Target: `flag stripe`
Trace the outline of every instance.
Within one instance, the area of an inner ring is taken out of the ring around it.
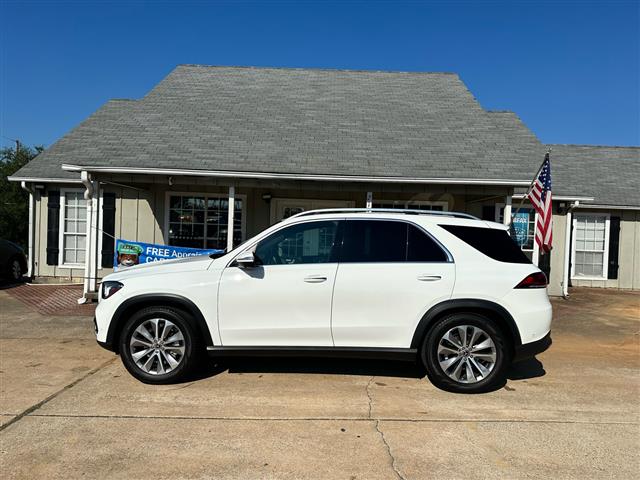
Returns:
[[[552,247],[552,203],[551,180],[551,171],[549,155],[547,152],[542,166],[527,196],[538,215],[535,238],[540,250],[543,254],[549,252]]]

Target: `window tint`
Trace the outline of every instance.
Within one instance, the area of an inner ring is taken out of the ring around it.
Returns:
[[[282,229],[263,240],[256,246],[255,257],[261,265],[280,265],[336,262],[334,250],[338,221],[323,221],[321,222],[312,222],[295,225]]]
[[[446,254],[440,246],[430,237],[424,232],[417,227],[412,225],[408,225],[408,237],[407,260],[411,262],[445,262],[449,259]]]
[[[340,261],[345,263],[364,262],[368,263],[377,262],[403,262],[407,261],[420,262],[447,262],[447,256],[437,244],[427,235],[418,228],[405,222],[387,221],[375,221],[355,220],[346,222],[345,232]]]
[[[346,222],[345,232],[340,261],[345,263],[354,262],[404,262],[406,257],[406,223],[398,222],[354,220]]]
[[[482,253],[495,260],[508,263],[531,263],[530,261],[513,239],[509,235],[507,231],[495,229],[478,227],[472,227],[453,225],[438,225],[442,228],[448,231]]]

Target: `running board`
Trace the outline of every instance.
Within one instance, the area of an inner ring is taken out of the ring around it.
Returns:
[[[414,362],[417,358],[417,349],[407,348],[350,347],[284,347],[276,346],[264,347],[242,346],[207,346],[207,354],[214,357],[322,357],[345,358],[382,359]]]

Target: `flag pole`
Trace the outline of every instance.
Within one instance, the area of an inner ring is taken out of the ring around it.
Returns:
[[[524,195],[516,211],[511,216],[511,225],[513,225],[513,221],[515,217],[519,212],[532,189],[534,184],[540,173],[543,167],[545,162],[550,155],[552,149],[549,147],[541,164],[539,168],[534,176],[532,181],[529,186],[527,191]]]

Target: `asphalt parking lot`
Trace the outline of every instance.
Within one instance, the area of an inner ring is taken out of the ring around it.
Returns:
[[[96,346],[89,317],[42,315],[4,290],[0,292],[0,468],[3,478],[198,478],[245,479],[263,478],[410,479],[443,478],[637,478],[640,470],[640,293],[580,289],[572,292],[571,300],[554,300],[553,347],[538,358],[514,367],[504,388],[483,395],[456,395],[435,389],[416,367],[400,363],[342,360],[246,360],[206,367],[200,377],[184,384],[148,387],[129,376],[116,356]]]

